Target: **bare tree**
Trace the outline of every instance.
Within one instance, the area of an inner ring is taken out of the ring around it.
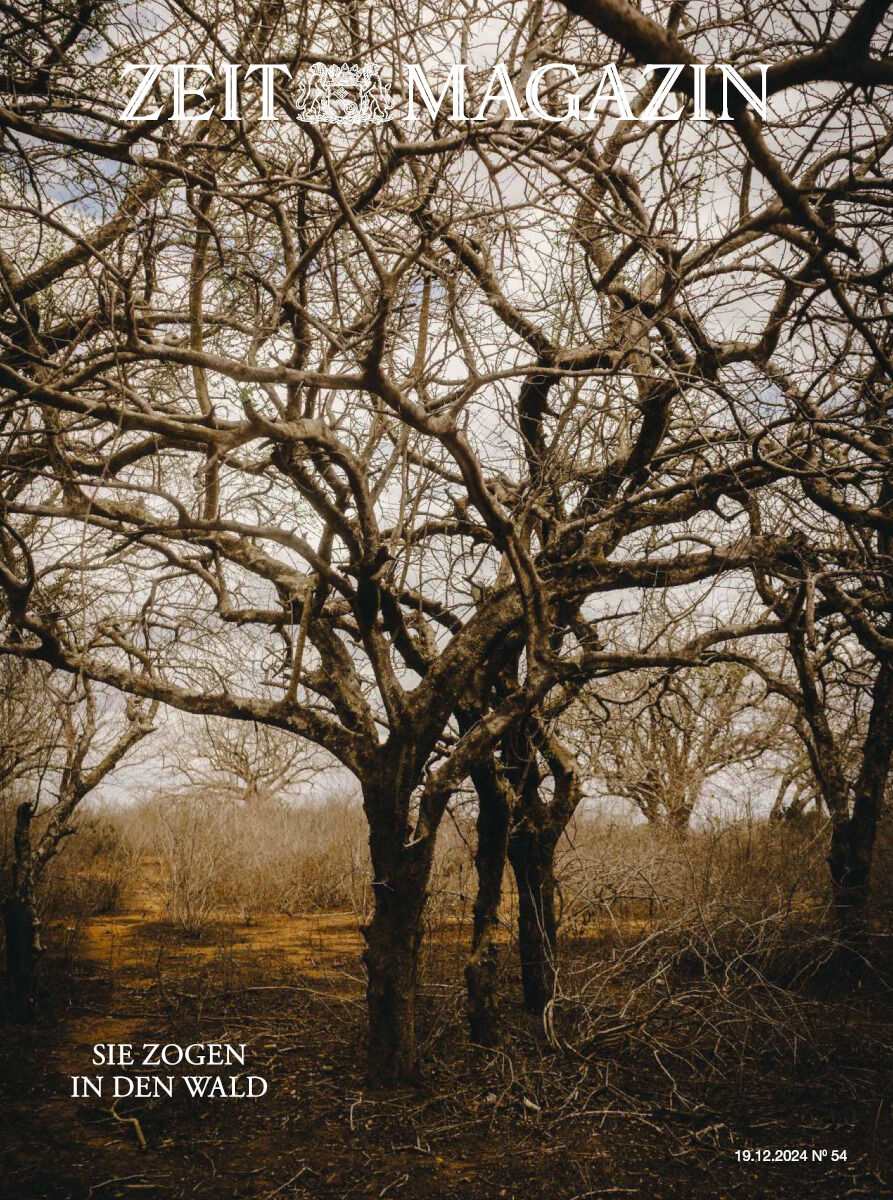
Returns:
[[[247,805],[272,802],[293,797],[329,764],[314,746],[267,725],[229,722],[219,718],[206,717],[195,723],[191,723],[176,740],[170,754],[171,765],[191,789],[200,789],[230,796]]]
[[[506,119],[504,99],[486,104],[490,69],[468,70],[469,121],[451,122],[447,109],[411,128],[399,113],[359,131],[305,121],[296,107],[301,74],[315,61],[377,62],[405,96],[404,66],[472,38],[472,13],[394,6],[367,23],[326,8],[257,11],[231,0],[209,22],[175,0],[158,13],[127,9],[99,24],[61,11],[46,21],[20,16],[5,44],[2,173],[2,578],[6,603],[3,651],[195,713],[267,725],[324,747],[359,780],[369,825],[375,911],[365,931],[371,1075],[390,1082],[414,1072],[417,954],[435,839],[449,798],[473,771],[515,811],[515,847],[525,830],[551,841],[550,805],[532,795],[551,771],[558,816],[567,775],[544,731],[584,681],[627,670],[700,666],[740,637],[787,633],[791,620],[754,590],[754,572],[781,579],[808,553],[829,578],[850,569],[851,552],[815,515],[807,484],[829,477],[827,463],[805,459],[815,438],[834,446],[870,493],[888,456],[884,421],[855,400],[842,419],[833,401],[840,377],[887,380],[884,216],[887,192],[877,186],[890,147],[883,94],[850,88],[852,54],[869,49],[883,11],[839,9],[841,36],[820,54],[793,19],[773,35],[770,94],[797,97],[763,130],[739,99],[730,120],[690,126],[615,121],[603,107],[589,122]],[[492,16],[491,45],[520,92],[536,65],[606,60],[617,38],[630,61],[695,63],[717,28],[709,7],[687,25],[674,5],[664,27],[617,0],[571,18],[563,7],[516,4]],[[209,63],[206,98],[219,99],[223,63],[287,62],[295,78],[272,80],[280,121],[258,118],[256,90],[240,121],[174,116],[175,97],[160,87],[160,115],[120,121],[121,67],[164,54],[169,61]],[[688,605],[699,587],[704,617],[695,637],[653,649],[635,623],[610,621],[625,595],[662,591]],[[747,40],[733,28],[723,55],[756,84]],[[489,956],[493,885],[480,908],[472,957]],[[720,75],[705,74],[710,112],[723,103]],[[869,61],[877,85],[889,82],[884,48]],[[81,583],[59,603],[52,592],[60,576]],[[510,847],[499,812],[492,845]],[[807,91],[813,81],[838,81],[838,90]],[[582,86],[585,111],[599,80]]]
[[[589,725],[591,772],[611,794],[631,800],[650,823],[685,835],[708,780],[731,767],[752,763],[773,748],[780,719],[775,713],[757,714],[763,691],[742,667],[728,664],[687,673],[658,674],[647,673],[628,679],[624,677],[603,690],[595,689],[584,699],[592,718]]]
[[[776,804],[778,811],[790,786],[796,787],[789,811],[795,816],[814,798],[822,803],[830,818],[831,836],[828,859],[836,912],[845,929],[860,930],[866,917],[874,843],[888,783],[893,752],[893,673],[885,652],[878,661],[858,640],[852,645],[849,620],[834,608],[825,605],[825,615],[808,596],[809,587],[790,588],[786,598],[776,597],[776,608],[786,608],[790,628],[785,640],[786,660],[777,671],[763,657],[741,656],[793,709],[792,729],[800,741],[806,761],[795,756],[792,768],[782,773]],[[872,594],[871,608],[888,609],[888,583],[876,590],[876,575],[867,582]],[[873,624],[856,598],[851,598],[860,620]],[[830,573],[825,585],[834,593],[838,587]]]
[[[823,813],[821,793],[817,784],[803,736],[790,730],[788,737],[781,736],[775,749],[776,791],[770,813],[770,820],[784,822],[794,822],[803,816],[812,804],[817,815]]]
[[[134,698],[127,701],[125,728],[109,737],[108,722],[99,718],[93,685],[75,675],[57,680],[36,665],[13,671],[10,659],[2,663],[0,754],[5,770],[0,785],[0,799],[16,813],[7,887],[3,900],[7,974],[12,1015],[18,1021],[33,1021],[38,1009],[39,961],[42,951],[38,905],[40,880],[48,864],[75,830],[73,819],[79,804],[113,772],[133,747],[152,730],[157,701],[144,710]],[[36,839],[32,831],[36,819],[39,823]]]

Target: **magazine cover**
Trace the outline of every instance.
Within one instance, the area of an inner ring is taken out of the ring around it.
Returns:
[[[609,1200],[832,1200],[893,1197],[893,782],[893,17],[888,0],[330,0],[2,0],[0,18],[0,1189],[1,1200]]]

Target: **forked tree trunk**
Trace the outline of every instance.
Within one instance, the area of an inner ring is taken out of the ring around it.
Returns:
[[[511,805],[505,787],[492,762],[471,774],[478,796],[477,843],[475,858],[477,889],[473,913],[472,945],[465,971],[468,1000],[468,1017],[471,1040],[480,1045],[491,1047],[499,1044],[502,1034],[497,994],[498,948],[496,939],[509,832]]]
[[[524,1006],[531,1014],[542,1015],[555,995],[558,961],[555,859],[558,843],[576,809],[582,795],[576,759],[560,739],[533,722],[504,744],[503,759],[518,801],[509,838],[508,853],[518,892],[518,936]],[[546,802],[540,792],[542,775],[535,761],[534,745],[546,760],[554,785],[551,801]]]
[[[39,961],[42,950],[40,939],[40,925],[36,905],[33,856],[31,841],[31,805],[25,801],[17,809],[14,842],[14,854],[11,890],[3,902],[10,1014],[15,1022],[28,1023],[35,1021],[38,1005]]]
[[[557,976],[557,938],[556,883],[554,871],[554,858],[557,842],[551,829],[537,829],[522,823],[512,830],[509,840],[508,854],[516,882],[518,897],[518,936],[524,1007],[529,1013],[541,1015],[554,996]]]

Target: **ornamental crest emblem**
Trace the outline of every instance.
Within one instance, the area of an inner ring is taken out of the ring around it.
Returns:
[[[300,80],[293,100],[300,119],[313,124],[330,123],[345,127],[384,123],[388,119],[395,102],[374,64],[342,66],[315,63],[309,74]]]

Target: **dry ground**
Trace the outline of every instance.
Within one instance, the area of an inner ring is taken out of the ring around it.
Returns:
[[[466,1045],[461,1025],[461,938],[454,928],[428,943],[421,1014],[422,1076],[418,1087],[393,1094],[369,1088],[362,1074],[363,990],[355,919],[345,913],[264,919],[249,927],[220,924],[199,941],[183,938],[163,921],[153,881],[147,876],[119,915],[95,918],[86,925],[73,962],[48,964],[47,1012],[35,1030],[3,1029],[0,1050],[0,1195],[6,1200],[106,1200],[117,1197],[271,1200],[382,1197],[404,1200],[578,1200],[614,1197],[648,1200],[891,1196],[890,1103],[893,1015],[882,991],[835,1003],[826,1034],[833,1047],[825,1060],[811,1056],[781,1073],[767,1057],[765,1076],[684,1083],[652,1046],[626,1062],[628,1046],[617,1043],[556,1051],[512,1010],[513,1036],[505,1053],[493,1056]],[[214,1041],[249,1044],[247,1070],[269,1079],[269,1093],[259,1100],[192,1100],[179,1088],[172,1100],[71,1099],[70,1075],[88,1072],[94,1042]],[[734,1150],[753,1147],[847,1150],[847,1162],[740,1164]],[[566,948],[569,963],[604,952],[596,933]]]

